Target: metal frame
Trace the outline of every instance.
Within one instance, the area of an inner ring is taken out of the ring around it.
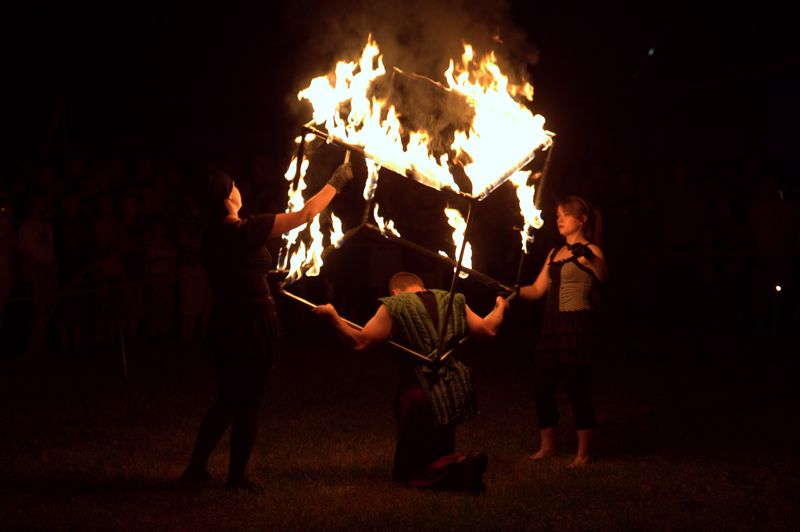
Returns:
[[[322,253],[323,260],[331,251],[338,248],[364,228],[378,233],[388,240],[395,242],[454,267],[444,319],[440,325],[438,346],[435,353],[429,357],[393,341],[388,341],[389,344],[418,361],[434,366],[441,364],[469,339],[468,335],[463,337],[449,350],[444,351],[446,326],[452,313],[456,284],[462,271],[489,287],[511,293],[505,300],[510,301],[516,297],[518,284],[520,280],[525,253],[521,253],[515,285],[511,287],[481,272],[462,265],[465,250],[471,228],[473,204],[483,200],[507,180],[511,174],[528,164],[533,158],[535,150],[513,170],[503,175],[490,187],[477,196],[449,189],[437,189],[445,194],[467,202],[468,208],[463,240],[458,253],[458,260],[435,253],[410,240],[384,231],[368,221],[371,209],[374,204],[374,193],[366,202],[360,225],[348,230],[336,246],[330,244]],[[301,129],[301,139],[298,147],[296,169],[292,185],[296,188],[301,176],[301,169],[305,148],[305,136],[309,133],[346,149],[348,159],[351,151],[378,162],[381,166],[418,182],[415,178],[376,159],[359,146],[351,145],[306,123]],[[313,308],[315,304],[292,293],[287,288],[288,284],[284,281],[280,286],[279,292],[296,301]],[[540,187],[548,170],[553,148],[551,143],[540,179]],[[345,323],[359,331],[364,327],[345,319]],[[538,209],[541,188],[537,189],[535,203]]]

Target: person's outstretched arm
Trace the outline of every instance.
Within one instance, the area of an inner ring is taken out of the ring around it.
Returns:
[[[556,249],[553,249],[549,254],[537,278],[533,284],[525,286],[519,287],[519,295],[522,299],[529,300],[533,300],[541,298],[547,291],[550,285],[550,281],[547,272],[548,265]]]
[[[333,173],[327,184],[316,194],[305,203],[300,211],[276,214],[273,226],[268,238],[274,238],[299,226],[309,222],[326,207],[335,196],[353,177],[352,169],[350,163],[342,163]]]
[[[504,314],[509,305],[503,297],[497,296],[496,303],[492,311],[482,318],[475,313],[466,305],[467,326],[471,335],[477,337],[487,339],[495,337],[498,329],[503,320]]]
[[[330,321],[342,338],[355,350],[364,350],[387,339],[391,335],[393,323],[388,310],[385,305],[381,305],[374,315],[360,331],[347,324],[338,314],[332,304],[319,305],[313,309],[314,313]]]

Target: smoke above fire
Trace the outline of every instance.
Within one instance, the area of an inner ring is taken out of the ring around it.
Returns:
[[[460,5],[422,4],[413,1],[395,6],[370,4],[359,11],[350,6],[344,19],[334,3],[315,13],[307,27],[313,37],[303,41],[307,50],[294,49],[299,73],[306,75],[296,96],[301,105],[299,120],[322,130],[319,134],[364,154],[370,171],[363,197],[371,202],[379,165],[432,188],[467,194],[480,201],[510,178],[517,190],[525,225],[524,232],[542,225],[532,200],[534,188],[528,181],[529,171],[519,170],[532,160],[536,151],[549,149],[554,134],[544,129],[545,118],[526,105],[533,97],[533,89],[526,76],[514,75],[515,69],[502,66],[507,48],[499,18],[506,11],[493,4],[489,11],[481,3]],[[286,236],[280,267],[290,269],[285,282],[292,282],[303,275],[317,275],[322,264],[325,237],[318,216],[305,230],[309,234],[298,242],[295,232]],[[471,246],[465,241],[466,223],[458,209],[445,208],[456,250],[462,250],[466,267],[471,268]],[[300,178],[289,190],[289,210],[301,202],[305,182],[301,165]],[[376,205],[373,215],[382,233],[399,237],[390,219],[384,223]],[[300,161],[295,161],[285,176],[291,180]],[[307,70],[313,65],[324,65],[328,70]],[[324,20],[326,32],[313,33]],[[523,250],[531,235],[522,234]],[[332,246],[340,240],[330,236]],[[518,39],[521,33],[510,31]]]
[[[285,100],[301,116],[305,116],[294,95],[309,79],[331,71],[337,60],[344,56],[358,57],[368,34],[379,42],[387,68],[397,67],[404,72],[424,76],[439,82],[451,59],[461,55],[464,41],[471,43],[479,54],[494,50],[503,72],[519,81],[527,80],[528,67],[538,63],[538,51],[528,40],[524,32],[513,22],[509,4],[504,1],[483,0],[429,1],[422,0],[394,1],[367,1],[335,0],[325,3],[299,0],[284,9],[284,25],[295,47],[291,54],[297,58],[293,72],[286,73],[293,79],[293,91]],[[422,101],[430,101],[430,88],[423,83],[409,83],[407,79],[393,84],[394,97]],[[461,110],[456,101],[443,107],[453,112],[443,119],[452,124]],[[426,130],[437,131],[436,116],[425,114],[423,108],[418,116],[427,116]]]

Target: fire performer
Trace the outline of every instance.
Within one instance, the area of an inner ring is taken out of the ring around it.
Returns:
[[[455,426],[472,416],[468,412],[475,405],[467,368],[451,356],[443,364],[444,368],[432,369],[427,364],[408,358],[401,359],[399,366],[400,382],[396,398],[397,436],[392,479],[409,487],[460,490],[479,492],[483,490],[482,476],[488,464],[488,457],[482,453],[463,454],[455,451]],[[433,354],[436,350],[440,322],[444,319],[449,293],[441,290],[427,290],[419,277],[413,273],[401,272],[394,275],[389,282],[390,297],[379,298],[382,304],[362,330],[351,328],[330,304],[316,306],[314,312],[330,321],[342,337],[356,350],[363,350],[392,337],[423,354]],[[479,338],[493,338],[502,322],[508,303],[498,296],[494,309],[483,319],[466,306],[464,294],[456,294],[452,311],[445,333],[448,340],[457,339],[467,333]],[[442,401],[441,396],[433,391],[434,387],[447,377],[459,383],[451,389],[450,401]]]
[[[529,457],[535,461],[555,454],[555,428],[558,422],[558,411],[555,399],[555,391],[558,380],[563,379],[575,418],[578,441],[578,452],[569,467],[579,467],[591,463],[591,447],[595,423],[595,415],[588,391],[591,366],[599,332],[596,311],[591,302],[590,294],[597,283],[607,279],[607,266],[601,249],[598,244],[602,243],[601,220],[599,213],[580,197],[569,196],[557,205],[557,224],[560,235],[565,238],[566,244],[551,250],[535,282],[519,289],[519,295],[526,300],[538,299],[547,294],[544,321],[534,356],[534,391],[540,431],[540,449]]]
[[[266,277],[273,263],[265,242],[312,220],[353,177],[350,163],[345,163],[336,169],[326,185],[298,211],[278,214],[261,214],[239,217],[243,202],[242,195],[230,176],[222,171],[211,172],[208,183],[208,206],[211,219],[206,238],[206,255],[209,277],[214,293],[214,302],[208,328],[208,345],[215,360],[220,394],[203,419],[189,464],[181,478],[186,481],[202,481],[212,479],[206,468],[209,457],[227,429],[232,423],[227,488],[249,490],[259,487],[245,477],[245,471],[257,434],[259,406],[278,345],[277,317]]]

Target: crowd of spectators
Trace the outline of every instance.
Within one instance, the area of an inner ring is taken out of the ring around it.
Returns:
[[[55,346],[64,349],[78,349],[87,345],[105,345],[122,335],[129,341],[177,337],[188,344],[201,338],[210,307],[211,295],[202,258],[202,214],[190,175],[199,171],[189,165],[147,159],[95,161],[73,158],[58,164],[14,165],[4,168],[0,185],[0,332],[7,346],[35,355]],[[263,161],[256,157],[247,167],[247,184],[260,183],[265,177],[259,166]],[[258,188],[266,193],[268,185]]]
[[[123,334],[127,340],[172,338],[191,344],[202,337],[211,297],[202,258],[202,216],[197,191],[208,166],[158,160],[91,160],[75,157],[54,163],[5,164],[0,172],[0,338],[23,353],[40,354],[50,348],[77,349],[87,345],[107,345]],[[779,176],[752,168],[723,168],[675,160],[635,166],[594,166],[560,181],[559,188],[587,197],[603,214],[612,281],[613,305],[622,321],[647,315],[667,327],[775,332],[798,318],[797,276],[800,247],[797,191],[785,188]],[[515,210],[500,200],[482,206],[472,237],[476,267],[506,281],[514,277],[520,242],[511,229]],[[231,172],[247,197],[250,211],[280,212],[285,209],[286,183],[267,156],[236,157],[219,165]],[[378,193],[382,215],[395,219],[404,236],[434,249],[438,232],[449,232],[439,205],[427,204],[412,190],[413,216],[389,204],[400,197]],[[363,289],[372,297],[380,294],[385,276],[400,268],[423,268],[422,263],[402,264],[404,255],[387,246],[370,250],[364,247],[360,267],[341,268],[353,278],[336,280],[343,291]],[[512,212],[508,219],[492,210]]]

